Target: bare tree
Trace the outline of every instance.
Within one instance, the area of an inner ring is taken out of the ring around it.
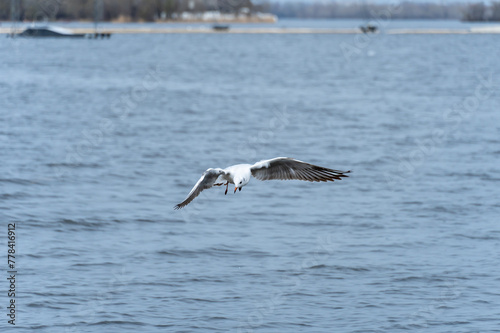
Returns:
[[[479,3],[469,4],[467,7],[464,13],[463,18],[464,21],[483,21],[487,18],[485,16],[486,10],[486,6],[481,2],[477,2]]]
[[[491,15],[490,20],[493,21],[500,21],[500,2],[496,1],[495,1],[491,3]]]

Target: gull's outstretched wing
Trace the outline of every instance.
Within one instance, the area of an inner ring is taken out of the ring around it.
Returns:
[[[211,188],[215,183],[219,176],[225,172],[221,169],[209,169],[203,173],[201,177],[192,189],[184,201],[178,204],[173,208],[177,210],[187,205],[199,195],[203,190]]]
[[[251,166],[252,175],[259,180],[271,180],[275,179],[286,180],[301,180],[314,182],[339,180],[343,177],[349,177],[345,175],[351,171],[342,171],[325,168],[290,158],[284,157],[279,157],[273,159],[260,161]]]

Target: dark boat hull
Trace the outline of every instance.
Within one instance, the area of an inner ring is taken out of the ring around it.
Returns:
[[[27,28],[27,29],[20,33],[15,36],[22,37],[36,37],[69,38],[81,38],[85,37],[85,34],[63,33],[46,28]]]

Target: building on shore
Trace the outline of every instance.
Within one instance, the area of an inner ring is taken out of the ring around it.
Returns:
[[[265,5],[254,5],[251,0],[240,0],[236,1],[226,0],[164,0],[161,10],[155,17],[155,21],[165,21],[167,20],[180,21],[227,22],[268,22],[273,23],[277,21],[277,16],[269,13],[269,6]]]

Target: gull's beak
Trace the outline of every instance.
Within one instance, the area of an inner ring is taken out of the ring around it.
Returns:
[[[238,187],[235,187],[234,193],[237,191]]]

